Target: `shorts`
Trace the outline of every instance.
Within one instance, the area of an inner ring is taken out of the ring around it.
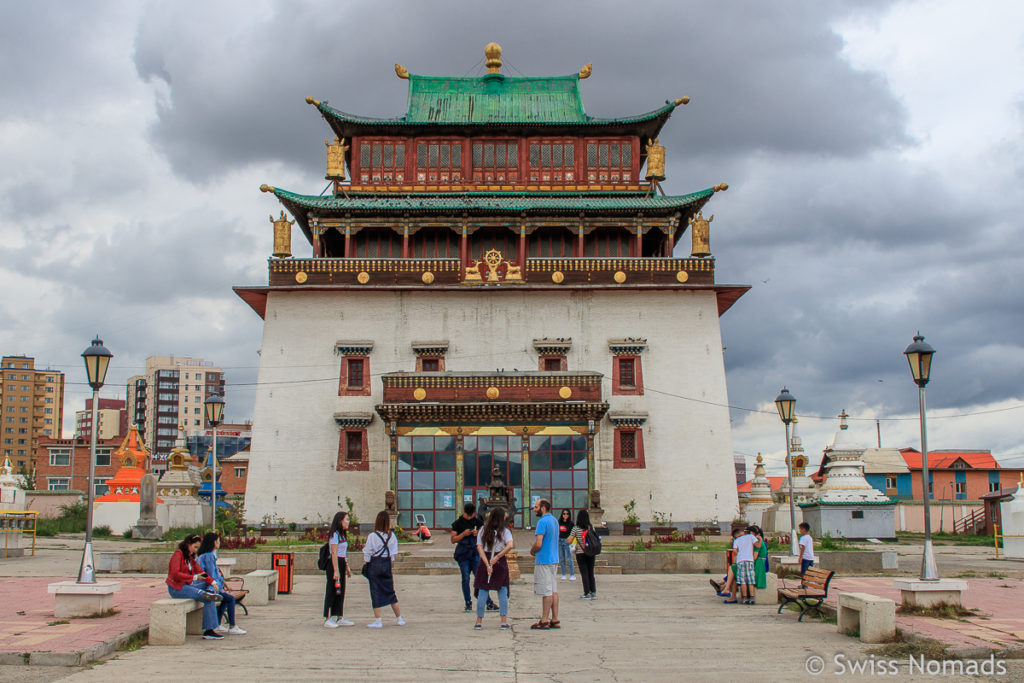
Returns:
[[[736,580],[739,585],[750,585],[755,584],[755,576],[754,561],[742,561],[737,563],[737,567]]]
[[[534,566],[534,589],[535,595],[545,597],[557,593],[557,576],[558,564],[543,564]]]
[[[809,568],[814,566],[814,560],[803,559],[801,562],[801,572],[800,570],[801,575],[805,573]]]

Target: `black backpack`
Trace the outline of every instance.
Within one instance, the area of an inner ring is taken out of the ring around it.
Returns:
[[[330,548],[328,543],[326,543],[320,547],[318,555],[317,567],[322,571],[326,571],[331,565]]]
[[[602,545],[601,539],[593,526],[591,526],[583,533],[583,553],[589,557],[595,557],[601,553]]]

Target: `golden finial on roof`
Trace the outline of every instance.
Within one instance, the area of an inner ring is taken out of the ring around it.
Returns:
[[[409,79],[409,73],[407,69],[403,66],[396,63],[394,67],[396,74],[400,79]]]
[[[488,74],[499,74],[502,66],[501,56],[502,50],[501,46],[494,42],[490,42],[485,47],[485,55],[487,59],[485,64],[488,69]]]
[[[717,185],[712,188],[714,192],[725,191],[729,188],[728,184],[724,182],[723,182],[718,185]]]
[[[840,430],[844,430],[848,429],[847,419],[849,416],[845,412],[844,408],[838,416],[836,416],[840,418]]]
[[[676,106],[685,105],[689,103],[690,99],[688,96],[684,96],[680,98],[675,100],[674,103]]]
[[[592,73],[593,67],[592,63],[589,63],[580,69],[578,76],[581,79],[585,79],[589,77]]]
[[[322,103],[318,100],[317,100],[311,96],[307,96],[305,99],[306,103],[311,105],[318,106]]]
[[[261,184],[260,187],[261,192],[267,193],[270,192],[274,192],[276,188],[272,186],[265,184]]]

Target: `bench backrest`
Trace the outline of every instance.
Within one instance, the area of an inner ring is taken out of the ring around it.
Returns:
[[[811,567],[803,575],[803,583],[810,589],[814,589],[826,594],[831,580],[835,571],[828,571],[821,569]]]

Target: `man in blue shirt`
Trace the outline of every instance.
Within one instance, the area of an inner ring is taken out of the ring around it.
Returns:
[[[535,541],[530,551],[534,558],[534,585],[535,595],[542,597],[542,614],[539,621],[531,625],[531,629],[561,628],[558,616],[557,571],[558,567],[558,543],[559,533],[557,520],[550,514],[551,502],[545,499],[539,499],[533,506],[533,512],[541,518],[537,521]]]

